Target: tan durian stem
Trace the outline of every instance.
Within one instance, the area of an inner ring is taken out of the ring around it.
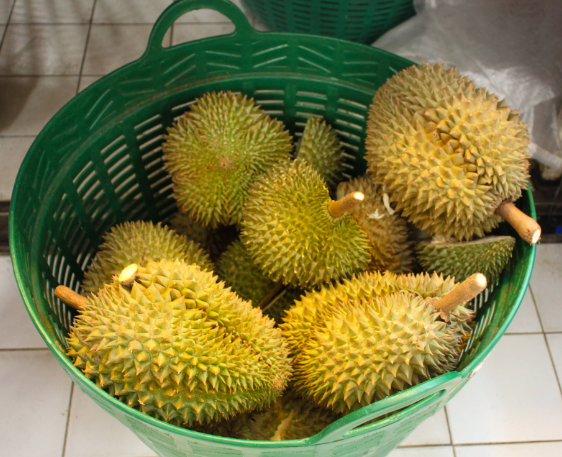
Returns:
[[[283,287],[283,284],[279,281],[274,287],[261,301],[258,306],[258,308],[262,309],[262,310],[267,307],[268,303],[276,296]]]
[[[86,298],[75,292],[71,289],[65,286],[60,285],[55,288],[55,295],[62,301],[71,307],[77,310],[81,310],[86,304]]]
[[[494,212],[511,225],[523,239],[532,245],[536,244],[540,239],[542,230],[539,224],[533,219],[520,210],[509,200],[505,200]]]
[[[445,321],[449,322],[449,314],[458,306],[471,300],[483,291],[484,291],[487,286],[487,281],[485,276],[480,273],[475,273],[464,281],[456,286],[451,292],[433,303],[434,307],[441,312],[441,316]]]
[[[365,197],[362,192],[353,192],[338,200],[332,202],[328,206],[328,211],[332,217],[337,218],[342,216],[346,213],[351,211],[359,204],[363,201]]]
[[[136,264],[131,264],[125,268],[120,274],[118,278],[119,283],[124,286],[127,286],[133,283],[137,275],[138,271],[138,265]]]

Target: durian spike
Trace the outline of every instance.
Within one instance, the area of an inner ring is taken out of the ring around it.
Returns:
[[[532,245],[536,244],[540,239],[542,230],[539,224],[533,219],[520,210],[509,200],[504,200],[496,210],[495,213],[511,225],[523,239]]]
[[[65,286],[60,285],[55,288],[55,295],[62,301],[66,304],[73,308],[77,310],[81,310],[86,304],[86,298],[75,292],[71,289]]]
[[[269,302],[280,292],[284,285],[280,282],[278,282],[275,286],[261,301],[257,307],[263,310],[267,309],[268,307]]]
[[[127,286],[133,283],[137,275],[138,271],[138,265],[134,263],[124,268],[120,274],[119,273],[118,279],[119,283],[124,286]]]
[[[480,273],[475,273],[464,281],[456,286],[451,292],[433,303],[434,307],[441,312],[441,317],[447,322],[449,322],[449,315],[456,307],[469,301],[486,289],[487,283],[486,277]]]
[[[341,217],[346,213],[353,210],[355,207],[363,201],[365,197],[362,192],[351,192],[344,197],[338,200],[331,202],[328,206],[328,211],[332,217],[337,218]]]

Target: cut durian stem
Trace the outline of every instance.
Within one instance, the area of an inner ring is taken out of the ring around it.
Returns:
[[[434,307],[441,312],[441,316],[447,323],[450,320],[449,315],[457,306],[468,302],[486,289],[487,285],[486,277],[480,273],[475,273],[464,281],[456,286],[451,292],[433,303]]]
[[[363,201],[365,197],[362,192],[353,192],[338,200],[332,202],[328,206],[328,211],[333,218],[338,218],[342,216],[346,213],[351,211],[359,204]]]
[[[263,298],[259,304],[258,308],[259,308],[263,310],[267,309],[269,302],[272,301],[281,290],[284,286],[281,282],[278,282],[270,292]]]
[[[81,310],[86,304],[86,298],[69,288],[65,286],[60,285],[55,288],[55,295],[62,301],[69,306],[77,310]]]
[[[511,225],[523,239],[532,245],[536,244],[540,239],[542,230],[539,224],[532,218],[520,210],[509,200],[505,200],[494,212]]]
[[[138,265],[134,263],[128,266],[119,274],[118,279],[119,283],[124,286],[131,285],[134,281],[137,275],[138,271]]]

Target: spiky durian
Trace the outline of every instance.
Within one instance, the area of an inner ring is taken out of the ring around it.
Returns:
[[[369,258],[368,240],[365,234],[348,213],[336,218],[327,210],[332,201],[322,178],[308,163],[300,161],[276,168],[256,182],[251,190],[245,205],[242,225],[241,240],[258,267],[274,281],[298,287],[307,288],[330,280],[348,276],[358,271],[365,269]]]
[[[306,292],[287,312],[280,327],[292,353],[296,355],[300,353],[313,335],[315,326],[320,325],[328,318],[341,306],[357,300],[372,300],[378,297],[401,291],[408,291],[419,295],[425,299],[440,298],[453,290],[455,283],[454,279],[436,273],[430,274],[394,274],[387,271],[383,273],[376,271],[359,274],[338,284],[331,284],[323,286],[319,290]]]
[[[418,260],[425,271],[435,272],[454,277],[457,282],[463,281],[474,273],[479,272],[485,275],[489,285],[495,285],[500,274],[511,257],[516,240],[510,236],[492,236],[468,242],[423,242],[415,246]]]
[[[334,188],[343,178],[343,149],[339,138],[335,130],[323,120],[314,116],[310,116],[307,121],[300,143],[298,151],[297,160],[303,160],[309,163],[322,177],[325,181],[328,188]]]
[[[368,177],[363,176],[339,184],[337,190],[337,197],[341,198],[351,192],[360,190],[365,196],[364,201],[350,212],[353,217],[369,238],[370,244],[370,258],[368,270],[388,270],[395,273],[403,273],[411,271],[411,266],[413,259],[411,248],[411,243],[408,239],[408,230],[406,220],[400,217],[388,204],[388,195]]]
[[[313,436],[338,419],[339,415],[328,409],[321,407],[297,394],[293,389],[289,389],[270,406],[258,411],[247,413],[229,420],[211,423],[207,426],[201,427],[197,430],[214,435],[233,438],[251,440],[269,440],[273,441],[301,439]]]
[[[150,222],[137,221],[128,222],[112,227],[104,236],[104,241],[101,245],[94,259],[85,272],[82,288],[85,293],[95,292],[105,284],[112,281],[112,276],[118,273],[131,263],[143,264],[150,260],[157,261],[164,259],[179,259],[199,265],[203,269],[213,270],[213,265],[207,253],[196,243],[178,234],[159,223],[155,225]]]
[[[455,369],[460,353],[460,349],[469,328],[464,320],[459,326],[456,322],[457,314],[455,309],[451,315],[451,324],[440,320],[440,312],[428,301],[419,295],[408,292],[398,292],[373,299],[360,299],[341,304],[322,324],[315,327],[314,333],[298,358],[295,367],[294,383],[299,392],[320,404],[340,413],[347,413],[435,376]],[[463,318],[471,314],[465,307],[462,311]]]
[[[519,120],[519,112],[511,109],[495,95],[475,86],[467,77],[458,75],[456,69],[445,70],[443,65],[430,65],[425,63],[420,66],[412,66],[400,72],[380,87],[375,96],[369,113],[366,157],[369,163],[368,170],[380,184],[384,185],[397,209],[415,225],[433,235],[439,235],[447,239],[453,237],[460,241],[469,240],[474,236],[482,236],[498,225],[501,219],[495,212],[502,202],[509,199],[517,200],[527,183],[529,156],[526,151],[529,141],[527,127]]]
[[[174,184],[174,195],[181,211],[187,213],[204,226],[232,225],[240,222],[242,207],[249,188],[258,176],[280,162],[289,159],[292,150],[291,137],[282,124],[263,113],[262,109],[254,104],[254,100],[228,91],[207,93],[190,106],[190,110],[169,129],[163,147],[166,168],[171,173]]]
[[[162,260],[140,267],[131,288],[120,285],[117,279],[89,297],[72,327],[68,340],[68,354],[74,364],[101,387],[120,400],[154,417],[174,424],[186,426],[229,417],[270,403],[284,391],[291,371],[287,347],[273,321],[223,286],[212,273],[181,261]]]

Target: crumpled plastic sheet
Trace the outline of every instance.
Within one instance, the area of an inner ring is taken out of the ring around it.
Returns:
[[[456,66],[461,74],[469,76],[478,86],[483,87],[505,99],[511,108],[520,110],[522,120],[528,124],[531,135],[530,154],[538,161],[549,167],[562,169],[562,144],[557,123],[557,115],[562,105],[562,0],[414,0],[417,15],[389,31],[375,42],[373,46],[395,53],[418,63],[425,62],[433,63],[444,62],[447,67]]]

